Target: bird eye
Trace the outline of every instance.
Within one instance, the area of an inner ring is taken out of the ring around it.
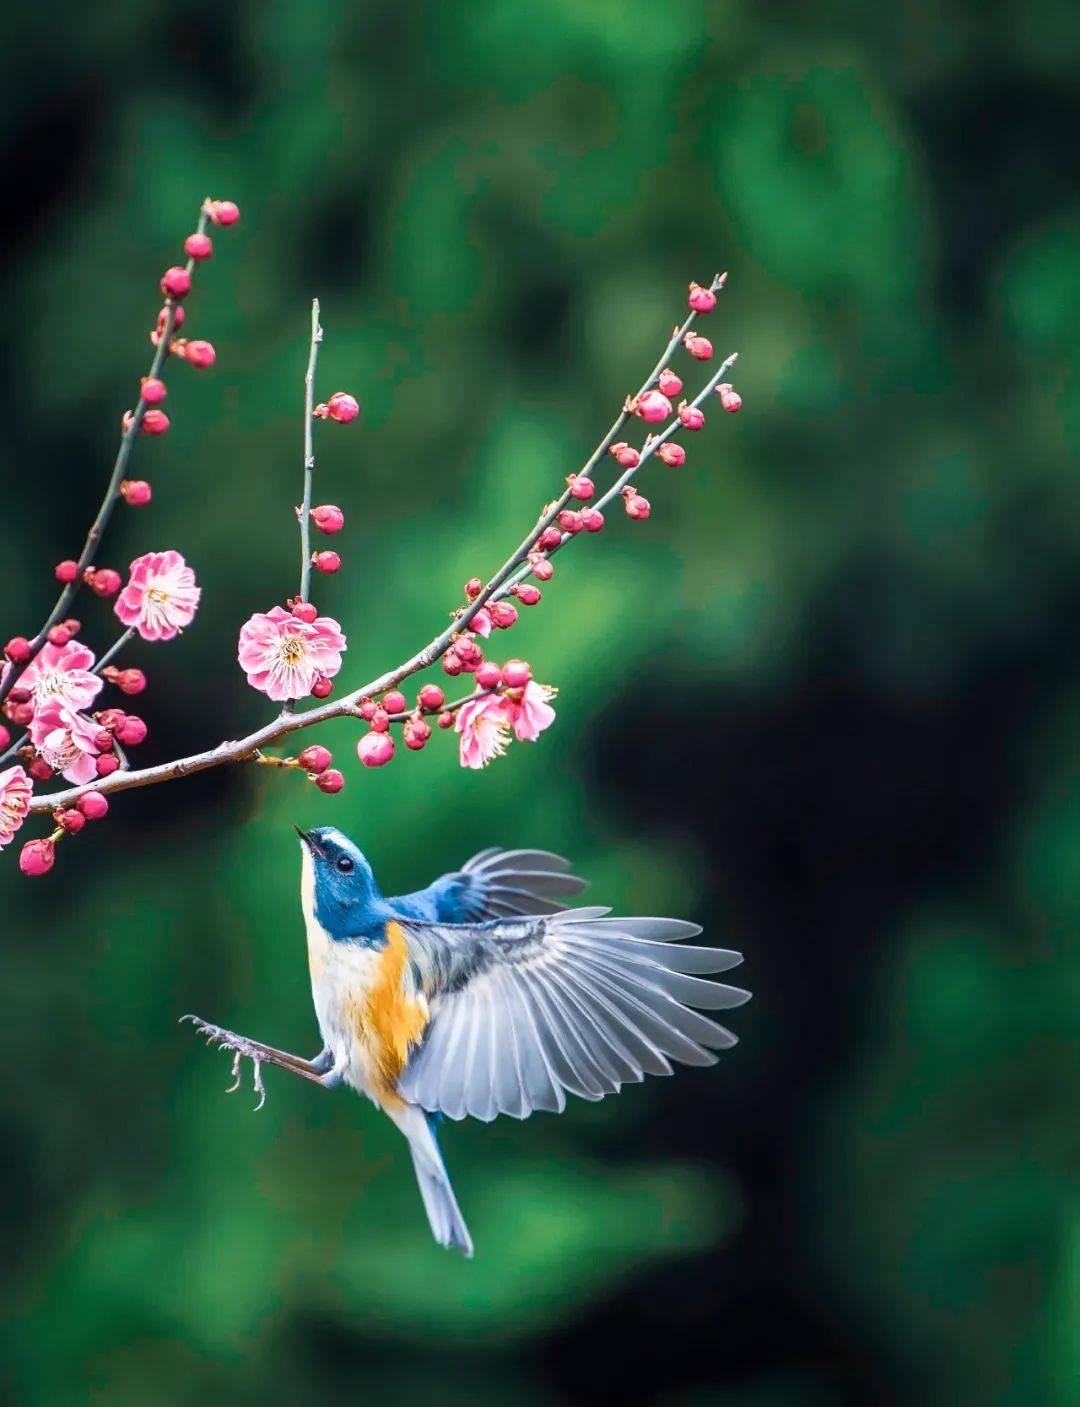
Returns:
[[[348,873],[352,871],[354,867],[354,862],[350,857],[342,855],[336,860],[336,865],[339,870],[344,873]]]

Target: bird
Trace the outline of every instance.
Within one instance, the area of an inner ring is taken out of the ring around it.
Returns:
[[[273,1065],[329,1090],[346,1084],[369,1099],[394,1122],[407,1141],[432,1234],[439,1245],[473,1256],[474,1245],[452,1188],[436,1132],[441,1119],[490,1121],[502,1113],[522,1120],[538,1109],[562,1113],[571,1094],[594,1102],[649,1074],[671,1075],[673,1063],[708,1067],[737,1037],[703,1012],[738,1007],[751,993],[705,978],[739,965],[741,953],[684,942],[702,932],[699,925],[672,918],[617,918],[604,906],[566,907],[557,898],[585,887],[563,858],[545,851],[489,849],[415,894],[384,899],[367,856],[340,829],[328,826],[298,832],[302,854],[301,899],[314,1007],[323,1045],[310,1061],[190,1015],[185,1016],[211,1045],[233,1054],[233,1090],[239,1087],[243,1060],[251,1059],[259,1108],[265,1099],[261,1065]]]

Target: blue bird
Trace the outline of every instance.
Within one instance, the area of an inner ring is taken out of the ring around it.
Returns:
[[[261,1064],[275,1065],[329,1089],[346,1082],[386,1112],[408,1141],[424,1206],[437,1243],[473,1255],[472,1241],[453,1192],[435,1134],[436,1118],[493,1120],[501,1112],[520,1119],[539,1109],[562,1112],[569,1093],[594,1101],[650,1074],[672,1074],[671,1062],[710,1066],[737,1037],[701,1012],[741,1006],[750,993],[700,977],[737,966],[739,953],[683,943],[702,931],[697,925],[667,918],[612,918],[605,907],[566,909],[554,897],[583,888],[564,860],[545,852],[488,850],[414,895],[384,899],[366,857],[341,830],[326,826],[300,834],[302,853],[301,894],[313,998],[324,1048],[310,1061],[189,1016],[208,1041],[233,1054],[234,1089],[238,1087],[242,1059],[251,1059],[262,1106]]]

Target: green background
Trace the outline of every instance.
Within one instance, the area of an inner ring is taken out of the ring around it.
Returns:
[[[349,783],[329,799],[295,776],[248,768],[127,795],[32,885],[3,857],[4,1398],[18,1404],[517,1403],[639,1402],[669,1407],[1066,1403],[1078,1377],[1075,1045],[1080,899],[1080,666],[1075,615],[1080,575],[1076,11],[1054,0],[978,5],[610,3],[58,4],[8,12],[2,63],[7,238],[3,288],[3,631],[33,630],[52,598],[51,564],[80,544],[147,355],[157,284],[207,194],[237,199],[244,216],[199,275],[186,329],[217,344],[214,371],[170,370],[170,435],[136,448],[154,505],[120,512],[99,566],[175,545],[195,564],[205,596],[195,627],[173,644],[129,651],[148,672],[146,762],[215,743],[270,716],[235,666],[239,623],[294,590],[307,303],[324,301],[321,390],[357,393],[364,422],[320,430],[317,499],[345,507],[344,570],[317,593],[349,633],[346,680],[366,680],[436,633],[470,574],[492,570],[647,371],[683,308],[686,282],[729,267],[731,281],[707,327],[720,354],[739,349],[740,416],[712,414],[683,471],[649,467],[650,522],[623,519],[562,555],[542,605],[500,642],[560,689],[558,726],[480,775],[460,771],[449,739],[362,775],[348,723],[324,730]],[[390,891],[417,886],[491,842],[559,848],[617,910],[700,917],[712,941],[742,949],[755,1001],[732,1019],[743,1041],[721,1064],[528,1122],[448,1128],[445,1152],[479,1251],[469,1264],[432,1246],[400,1136],[366,1104],[270,1073],[263,1112],[175,1019],[189,1009],[293,1050],[316,1049],[298,909],[294,821],[349,829]],[[116,628],[106,605],[83,601],[84,636],[101,648]]]

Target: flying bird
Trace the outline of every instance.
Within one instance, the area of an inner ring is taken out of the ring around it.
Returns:
[[[568,1093],[593,1101],[649,1074],[670,1075],[673,1062],[709,1066],[737,1037],[700,1011],[738,1007],[750,993],[700,976],[730,969],[743,960],[737,952],[685,944],[701,927],[672,918],[613,918],[605,907],[567,908],[558,899],[585,887],[562,858],[543,851],[490,849],[413,895],[384,899],[367,858],[340,829],[323,827],[299,833],[302,851],[301,894],[313,998],[324,1048],[309,1061],[188,1015],[210,1043],[233,1053],[234,1089],[238,1087],[242,1059],[253,1060],[255,1090],[264,1101],[261,1064],[272,1064],[329,1089],[345,1083],[369,1098],[392,1119],[406,1138],[435,1241],[472,1256],[472,1241],[452,1189],[436,1136],[438,1118],[492,1120],[500,1113],[523,1119],[536,1110],[563,1111]]]

